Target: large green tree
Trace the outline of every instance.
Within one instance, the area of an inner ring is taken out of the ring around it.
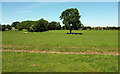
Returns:
[[[70,33],[71,35],[72,28],[74,28],[78,27],[79,24],[79,27],[82,25],[79,19],[80,19],[81,15],[80,17],[79,12],[77,9],[78,8],[69,8],[71,9],[67,9],[61,13],[60,20],[63,20],[62,22],[64,23],[62,24],[68,24],[69,25]]]

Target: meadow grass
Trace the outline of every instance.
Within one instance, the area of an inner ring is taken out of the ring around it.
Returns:
[[[78,33],[82,33],[82,35],[76,35],[72,34],[70,35],[65,33],[69,33],[69,30],[51,30],[53,31],[41,32],[28,32],[28,34],[23,34],[23,31],[8,31],[2,32],[2,39],[3,49],[8,49],[25,50],[32,50],[49,51],[61,51],[72,52],[70,51],[77,52],[94,52],[92,51],[101,52],[118,52],[118,31],[116,30],[86,30],[82,31],[78,30],[79,31],[74,30],[71,32]]]
[[[3,51],[2,58],[2,72],[118,72],[118,56],[112,55],[103,55],[87,54],[59,54],[39,53],[20,52],[11,52]]]
[[[31,50],[50,51],[59,51],[64,52],[62,51],[69,52],[95,52],[93,51],[102,52],[117,52],[118,50],[118,31],[116,30],[90,30],[78,31],[74,30],[71,32],[78,33],[82,33],[82,35],[70,35],[65,33],[69,33],[69,30],[52,30],[54,31],[40,32],[28,32],[28,34],[23,34],[23,31],[6,31],[2,32],[2,49],[7,50],[5,49],[18,50]],[[11,52],[3,51],[2,56],[2,71],[5,72],[117,72],[118,70],[118,56],[114,55],[110,55],[86,54],[60,54],[40,53],[20,52]]]

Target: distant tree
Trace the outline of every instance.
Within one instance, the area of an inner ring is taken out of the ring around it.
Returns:
[[[37,21],[36,22],[36,23],[34,27],[34,31],[37,32],[47,31],[48,29],[47,30],[48,21],[43,19],[43,18]]]
[[[118,27],[118,30],[120,30],[120,27]]]
[[[65,30],[66,28],[67,27],[63,26],[62,25],[61,30]]]
[[[82,30],[87,30],[87,27],[83,27]]]
[[[113,30],[117,30],[117,27],[113,26],[112,29]]]
[[[7,23],[6,27],[9,31],[10,30],[13,28],[8,24]]]
[[[63,24],[68,24],[70,28],[70,34],[72,30],[72,27],[76,27],[79,23],[80,27],[82,25],[79,19],[81,16],[79,14],[79,10],[78,12],[77,8],[69,8],[71,9],[67,9],[61,13],[60,19],[62,20],[63,19],[62,23],[63,21]]]
[[[19,22],[14,22],[12,23],[12,27],[15,27],[15,29],[22,30],[22,29],[26,29],[30,32],[40,32],[50,30],[60,30],[61,28],[60,22],[57,22],[53,21],[49,23],[46,19],[45,21],[43,18],[37,21],[30,21],[30,20]]]
[[[34,32],[35,30],[35,25],[31,25],[26,29],[30,32]]]
[[[20,31],[24,30],[23,29],[23,27],[22,26],[18,26],[17,30],[18,29]]]
[[[60,22],[59,21],[56,25],[56,30],[60,30],[61,28]]]
[[[16,21],[18,22],[13,22],[11,26],[14,27],[15,27],[16,30],[18,28],[16,27],[18,23],[19,25],[20,23],[21,22]]]
[[[20,31],[24,29],[22,24],[20,23],[16,25],[16,28]]]
[[[50,30],[55,30],[57,26],[56,27],[57,23],[58,22],[52,21],[53,22],[49,23],[48,28]]]
[[[22,21],[21,24],[22,24],[24,29],[28,29],[31,25],[35,25],[35,21],[32,21],[28,20],[26,21]]]
[[[5,25],[2,25],[2,31],[5,31],[6,27]]]
[[[0,23],[0,31],[2,31],[2,25]]]

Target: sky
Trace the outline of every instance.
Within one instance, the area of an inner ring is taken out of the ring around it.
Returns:
[[[59,18],[62,12],[63,11],[70,8],[76,8],[78,9],[81,16],[80,20],[84,26],[93,26],[91,27],[98,26],[103,26],[101,27],[108,26],[118,26],[118,2],[2,2],[2,24],[12,24],[12,22],[18,21],[22,22],[21,21],[31,20],[36,21],[42,18],[45,18],[43,19],[50,21],[48,22],[55,21],[60,22],[61,25],[63,25],[65,24],[62,24],[62,20],[59,19],[61,18]]]

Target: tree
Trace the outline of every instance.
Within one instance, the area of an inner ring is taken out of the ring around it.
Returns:
[[[0,23],[0,31],[2,31],[2,25]]]
[[[22,24],[24,29],[28,29],[31,25],[35,25],[35,21],[32,21],[28,20],[26,21],[22,21],[21,24]]]
[[[5,31],[6,27],[5,25],[2,25],[2,31]]]
[[[61,28],[60,22],[57,22],[53,21],[50,23],[46,20],[44,20],[43,18],[37,21],[33,21],[29,20],[20,22],[14,22],[12,23],[12,27],[14,27],[19,30],[26,29],[30,32],[41,32],[49,30],[60,30]]]
[[[20,23],[16,25],[16,29],[18,29],[20,31],[24,29],[22,24]]]
[[[66,30],[66,27],[64,26],[61,27],[62,30]]]
[[[76,23],[73,27],[74,30],[77,30],[83,27],[83,23],[82,25],[80,21],[79,23]]]
[[[60,30],[61,28],[60,22],[59,21],[56,25],[56,30]]]
[[[34,26],[35,27],[34,25],[31,25],[26,29],[30,32],[34,32],[35,30]]]
[[[6,27],[9,31],[10,30],[13,28],[9,25],[6,25]]]
[[[81,16],[79,14],[79,10],[78,12],[77,8],[69,8],[71,9],[67,9],[61,13],[60,20],[64,19],[63,20],[63,22],[62,20],[63,24],[68,24],[70,28],[70,33],[71,35],[72,27],[76,27],[79,23],[80,27],[82,25],[79,19]]]
[[[17,24],[21,23],[17,21],[15,22],[13,22],[11,26],[14,27],[16,28],[14,29],[17,29],[16,25],[17,27]]]
[[[48,29],[47,30],[48,21],[43,19],[43,18],[37,21],[36,22],[36,23],[34,27],[34,31],[37,32],[47,31]]]
[[[57,23],[58,22],[52,21],[53,22],[49,23],[48,28],[50,30],[55,30],[57,26],[56,27]]]
[[[23,27],[21,26],[19,26],[16,28],[20,31],[24,30],[23,29]]]

